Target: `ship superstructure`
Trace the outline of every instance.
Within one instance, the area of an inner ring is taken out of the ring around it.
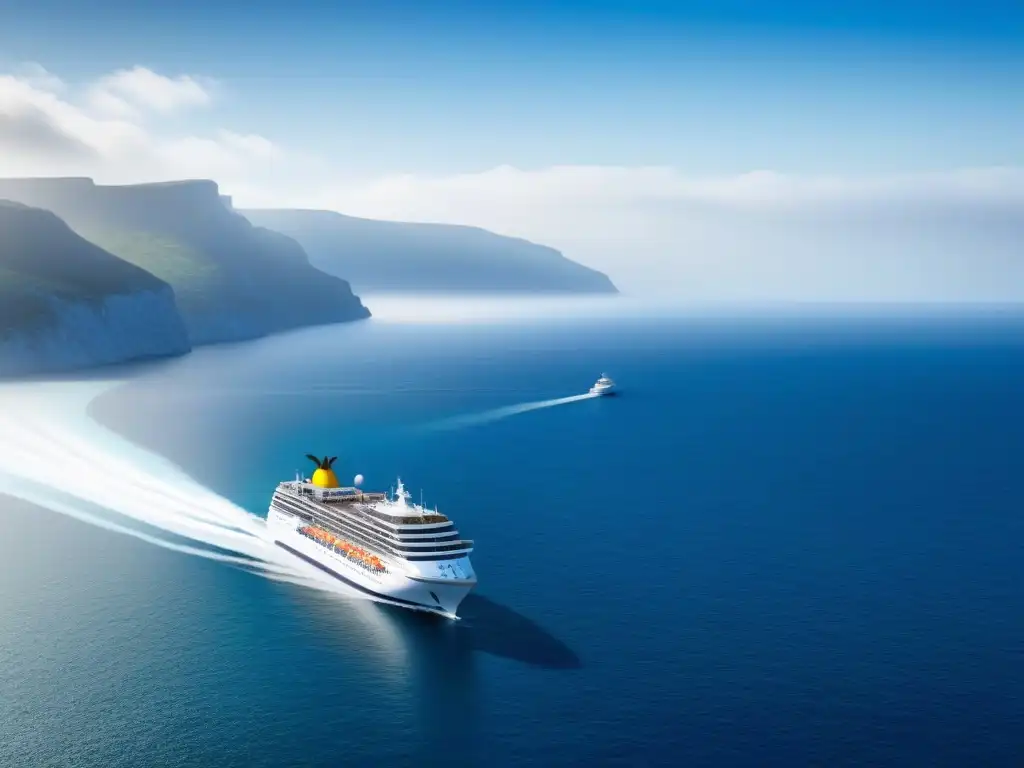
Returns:
[[[616,384],[607,374],[603,374],[589,390],[591,395],[605,396],[614,395],[616,392]]]
[[[470,559],[474,542],[462,538],[450,518],[438,512],[413,503],[400,478],[393,493],[365,492],[356,486],[340,487],[333,470],[334,458],[308,457],[319,465],[313,476],[280,483],[274,493],[268,514],[268,528],[277,545],[359,591],[402,605],[455,617],[459,604],[477,583]]]

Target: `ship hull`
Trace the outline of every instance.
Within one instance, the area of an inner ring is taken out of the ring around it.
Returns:
[[[343,555],[304,536],[297,531],[298,520],[271,509],[268,516],[268,529],[276,545],[323,573],[370,597],[384,600],[403,607],[440,614],[452,618],[457,618],[457,610],[463,599],[475,586],[475,580],[449,579],[421,579],[399,572],[397,566],[391,565],[387,573],[376,573],[351,562]]]

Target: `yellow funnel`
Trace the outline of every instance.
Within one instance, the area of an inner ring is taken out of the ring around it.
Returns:
[[[313,474],[312,479],[312,483],[316,486],[323,488],[335,488],[339,487],[339,482],[333,470],[318,468]]]
[[[311,454],[306,456],[318,466],[312,477],[312,483],[316,486],[323,488],[336,488],[340,486],[332,467],[337,457],[325,457],[323,460]]]

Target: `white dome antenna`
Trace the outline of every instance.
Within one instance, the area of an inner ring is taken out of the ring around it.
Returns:
[[[361,486],[364,481],[364,476],[361,474],[357,474],[353,481],[354,486],[357,487]]]

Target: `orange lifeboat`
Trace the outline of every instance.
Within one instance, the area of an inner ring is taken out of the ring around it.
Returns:
[[[384,564],[377,556],[372,554],[367,550],[316,526],[303,526],[299,532],[312,538],[327,546],[331,547],[355,561],[360,562],[369,568],[381,571],[385,570]]]

